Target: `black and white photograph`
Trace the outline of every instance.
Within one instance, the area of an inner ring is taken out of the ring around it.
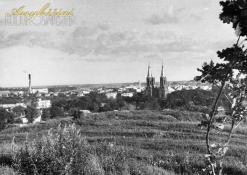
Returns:
[[[247,0],[32,0],[0,0],[0,175],[247,175]]]

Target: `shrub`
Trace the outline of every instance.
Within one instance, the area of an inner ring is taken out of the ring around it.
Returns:
[[[7,166],[1,166],[0,169],[0,174],[3,175],[17,175],[17,174],[16,171],[15,173],[13,169]]]
[[[1,117],[0,124],[0,130],[4,129],[5,127],[6,129],[7,124],[13,123],[15,116],[13,113],[9,112],[6,110],[2,108],[0,108],[0,119]]]
[[[96,144],[95,146],[89,145],[85,138],[81,136],[80,131],[73,124],[68,126],[62,127],[59,125],[57,129],[49,130],[48,136],[44,136],[39,140],[35,140],[30,143],[26,142],[24,147],[17,151],[14,156],[14,167],[18,173],[23,174],[83,174],[98,175],[105,174],[122,174],[122,172],[126,171],[127,166],[125,159],[126,155],[127,155],[123,149],[117,147],[113,144],[103,143]]]
[[[13,160],[11,154],[0,154],[0,166],[11,166],[13,164]]]
[[[48,135],[39,140],[34,140],[33,142],[29,143],[26,142],[25,147],[20,149],[14,156],[14,166],[19,173],[24,174],[80,174],[86,171],[96,171],[96,169],[103,172],[102,168],[96,166],[97,162],[97,157],[90,154],[90,148],[88,144],[84,138],[80,136],[80,131],[76,129],[75,125],[70,125],[63,128],[59,125],[56,130],[49,130]],[[90,170],[87,170],[89,166],[85,166],[91,161],[96,161],[94,164],[91,162]]]

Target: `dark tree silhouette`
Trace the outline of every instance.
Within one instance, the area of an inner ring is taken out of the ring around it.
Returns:
[[[0,130],[4,129],[7,125],[8,124],[13,122],[14,120],[15,115],[9,112],[2,108],[0,108]]]
[[[218,57],[221,61],[219,63],[215,63],[212,61],[209,63],[204,63],[201,69],[198,69],[202,74],[194,79],[204,82],[208,82],[213,84],[219,88],[218,92],[215,99],[208,117],[206,137],[207,155],[206,154],[210,174],[217,174],[221,175],[223,171],[223,161],[227,151],[229,147],[229,143],[233,132],[236,127],[243,121],[247,114],[246,103],[246,87],[247,81],[246,77],[247,69],[247,61],[246,50],[244,47],[243,43],[246,39],[247,31],[247,15],[247,4],[246,0],[230,0],[225,1],[221,1],[220,4],[222,7],[222,12],[220,15],[220,19],[225,23],[231,24],[236,31],[237,36],[238,36],[236,44],[230,47],[217,52]],[[211,144],[210,140],[210,136],[211,132],[215,125],[214,118],[217,111],[217,108],[220,98],[223,95],[228,99],[231,104],[230,117],[231,115],[231,128],[228,136],[225,142]],[[237,77],[233,74],[237,72]],[[225,92],[225,88],[227,91]]]
[[[26,118],[27,118],[29,123],[32,123],[33,122],[35,118],[37,118],[39,114],[39,112],[35,107],[27,106],[26,110],[25,111]]]
[[[42,111],[42,115],[41,116],[42,120],[46,120],[51,118],[51,111],[50,110],[52,109],[48,108],[47,109],[43,109]]]

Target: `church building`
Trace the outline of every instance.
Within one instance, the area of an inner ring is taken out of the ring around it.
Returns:
[[[164,67],[162,63],[162,66],[160,78],[160,84],[158,90],[158,98],[162,99],[166,99],[168,92],[168,85],[166,76],[164,74]],[[154,93],[155,87],[155,79],[152,75],[152,73],[150,76],[150,64],[148,67],[148,73],[146,79],[146,90],[145,92],[147,96],[151,97],[155,97]]]

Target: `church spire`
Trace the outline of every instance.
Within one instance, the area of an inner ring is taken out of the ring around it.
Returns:
[[[168,86],[166,78],[164,74],[164,64],[162,59],[162,66],[160,80],[160,86],[159,93],[160,99],[165,99],[167,95],[168,91]]]
[[[164,75],[164,65],[162,60],[162,64],[161,77],[165,76]]]
[[[148,72],[147,77],[150,77],[150,64],[149,62],[148,68]]]
[[[164,75],[163,68],[163,64],[162,64],[161,77],[165,76]]]

